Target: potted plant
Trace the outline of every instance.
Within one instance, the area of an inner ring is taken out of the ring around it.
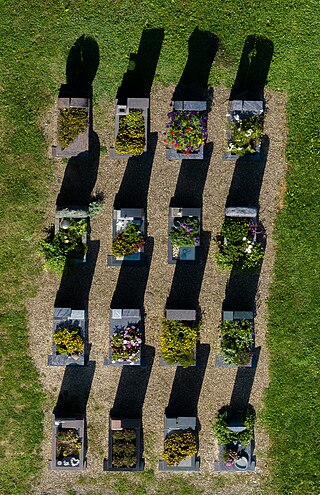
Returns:
[[[166,125],[166,131],[164,134],[164,140],[167,150],[167,158],[172,160],[177,159],[193,158],[191,159],[203,158],[203,148],[207,138],[207,117],[203,112],[195,110],[177,110],[175,109],[168,113],[169,122]]]
[[[53,435],[52,448],[53,459],[50,464],[51,469],[56,471],[63,470],[82,470],[84,467],[84,427],[85,429],[84,419],[64,419],[53,417]]]
[[[69,260],[86,262],[87,245],[84,241],[86,242],[87,226],[86,220],[82,219],[71,219],[64,219],[62,223],[62,230],[58,230],[54,235],[50,234],[45,240],[40,241],[40,247],[45,259],[45,268],[54,270],[61,273],[64,269]]]
[[[220,326],[221,340],[221,353],[225,362],[236,366],[247,366],[251,365],[252,359],[252,349],[254,344],[253,329],[253,322],[245,319],[243,320],[223,321]]]
[[[104,471],[143,471],[144,467],[144,462],[142,458],[141,424],[141,419],[122,419],[110,418],[109,423],[109,458],[104,460]]]
[[[219,445],[219,461],[215,463],[215,470],[222,471],[242,471],[255,469],[255,460],[253,457],[253,445],[254,433],[255,413],[251,406],[235,414],[230,410],[226,409],[219,412],[216,419],[214,427],[213,427],[215,436]]]
[[[200,235],[201,231],[200,222],[201,211],[200,208],[185,208],[169,207],[169,224],[168,247],[168,262],[172,264],[176,263],[178,261],[189,261],[193,262],[197,260],[197,250],[200,246]]]
[[[256,208],[244,208],[238,207],[236,208],[226,208],[226,215],[221,230],[220,238],[218,240],[218,246],[219,250],[216,254],[216,259],[219,266],[223,268],[232,268],[237,270],[250,269],[256,269],[261,265],[264,255],[264,249],[261,243],[257,241],[257,233]]]
[[[89,150],[89,135],[90,113],[91,102],[89,98],[75,98],[59,97],[58,102],[58,108],[59,112],[58,117],[58,145],[52,147],[52,157],[70,157],[79,155],[81,153],[87,153]]]
[[[115,135],[115,147],[110,149],[110,158],[117,159],[128,159],[129,157],[142,155],[147,149],[147,132],[149,103],[149,99],[143,98],[127,98],[125,105],[120,104],[118,100],[116,102]]]
[[[196,347],[199,340],[200,332],[200,324],[193,321],[185,321],[169,319],[162,320],[160,342],[162,355],[165,362],[160,364],[165,365],[179,365],[185,367],[194,366],[196,363]]]
[[[243,159],[248,160],[252,159],[256,160],[261,158],[260,151],[261,145],[261,141],[263,134],[263,101],[252,101],[232,100],[229,102],[228,115],[228,143],[224,159],[231,160]]]
[[[145,223],[144,210],[137,208],[123,208],[119,209],[115,209],[113,213],[113,219],[112,230],[113,234],[112,255],[108,257],[108,264],[111,266],[117,266],[125,262],[136,264],[138,262],[142,262],[144,258],[144,246],[145,242],[144,233]]]
[[[197,443],[196,422],[196,417],[184,417],[170,418],[165,415],[164,426],[164,444],[162,458],[159,463],[159,471],[199,471],[199,460],[197,457],[198,447]]]

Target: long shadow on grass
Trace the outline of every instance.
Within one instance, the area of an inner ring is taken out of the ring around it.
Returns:
[[[69,159],[65,172],[60,191],[58,195],[56,203],[58,207],[61,207],[73,205],[86,206],[89,204],[97,178],[100,154],[100,145],[98,135],[94,132],[90,130],[90,146],[89,144],[90,153],[89,157],[81,156],[73,157]]]
[[[173,100],[207,101],[208,97],[208,81],[211,67],[219,46],[219,39],[214,35],[208,31],[202,31],[197,27],[190,36],[188,44],[189,46],[188,58],[182,75],[173,95]]]
[[[127,72],[124,74],[122,82],[117,93],[117,98],[120,104],[125,103],[128,97],[143,98],[149,98],[154,77],[162,45],[164,34],[164,29],[143,29],[138,51],[137,53],[131,53]]]
[[[230,100],[238,99],[247,100],[261,100],[263,97],[263,89],[267,82],[267,77],[273,54],[274,47],[272,41],[263,37],[254,35],[251,35],[246,38],[236,78],[230,94]]]
[[[92,84],[99,65],[99,48],[97,43],[94,38],[93,38],[84,34],[78,38],[70,50],[68,55],[66,67],[66,74],[67,84],[61,85],[59,96],[62,97],[69,97],[73,96],[78,97],[92,97]]]
[[[123,366],[119,382],[113,407],[110,413],[112,417],[123,418],[142,418],[142,411],[151,371],[154,359],[155,351],[153,347],[146,345],[144,347],[144,367]]]
[[[199,399],[210,350],[210,344],[199,344],[197,348],[197,366],[187,368],[177,367],[173,384],[168,405],[166,409],[166,414],[168,417],[189,416],[198,416],[198,403]]]

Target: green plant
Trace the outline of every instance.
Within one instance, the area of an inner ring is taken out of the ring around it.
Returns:
[[[74,140],[77,136],[85,131],[87,127],[87,110],[83,108],[65,108],[60,110],[59,114],[58,123],[58,140],[61,147],[63,149],[69,146]]]
[[[84,346],[83,340],[80,334],[80,328],[72,327],[64,327],[57,329],[53,336],[54,343],[56,344],[56,350],[58,354],[78,355],[82,353]]]
[[[200,324],[185,322],[177,320],[162,320],[162,330],[160,338],[161,351],[164,358],[168,364],[176,364],[178,363],[184,367],[193,366],[195,362],[194,352],[199,339],[200,329]]]
[[[187,246],[192,246],[199,245],[200,241],[199,222],[198,218],[183,217],[177,221],[179,222],[179,227],[173,226],[171,229],[169,235],[170,240],[174,246],[180,246],[178,247]]]
[[[224,411],[219,413],[216,419],[215,425],[213,427],[215,435],[219,445],[228,445],[234,442],[238,442],[243,445],[248,445],[254,437],[254,430],[255,414],[253,408],[248,408],[239,415],[238,422],[246,428],[243,431],[237,432],[228,429],[229,424],[228,411]]]
[[[220,326],[221,336],[221,352],[225,361],[228,363],[240,366],[246,365],[249,363],[251,356],[251,351],[253,344],[253,329],[252,324],[249,320],[231,321],[223,321]]]
[[[89,207],[88,212],[90,217],[93,218],[97,216],[102,212],[104,205],[104,199],[98,197],[93,199],[92,200],[89,204]]]
[[[74,220],[72,219],[67,230],[60,230],[53,236],[51,235],[45,240],[40,241],[40,248],[45,258],[45,268],[55,270],[59,272],[62,272],[70,258],[83,257],[87,250],[87,245],[84,245],[82,241],[82,237],[86,232],[86,222],[83,220]]]
[[[255,242],[254,238],[256,231],[256,225],[249,218],[235,218],[226,217],[221,229],[221,236],[223,239],[218,241],[219,250],[216,254],[216,260],[219,266],[226,268],[233,268],[238,270],[247,269],[254,269],[261,265],[264,255],[264,249],[261,243]]]
[[[117,234],[113,242],[112,249],[113,256],[118,257],[123,257],[137,252],[141,249],[144,244],[144,239],[139,229],[135,224],[129,223],[125,229]]]
[[[164,445],[163,458],[167,464],[171,466],[179,464],[183,460],[188,457],[194,456],[197,452],[197,446],[195,433],[192,431],[184,431],[180,432],[175,432],[168,435],[164,441]]]
[[[120,468],[125,467],[133,467],[136,463],[136,430],[128,428],[124,428],[123,430],[116,431],[112,431],[112,462],[113,466]]]
[[[207,137],[207,131],[206,127],[207,117],[196,111],[180,111],[174,110],[168,113],[170,120],[166,127],[167,130],[164,134],[165,137],[164,142],[169,149],[172,145],[177,151],[187,155],[199,152],[201,145],[204,144]]]
[[[144,117],[141,111],[130,111],[127,115],[120,117],[119,124],[119,129],[116,140],[115,147],[116,152],[120,154],[128,154],[130,153],[135,156],[141,155],[144,151],[145,143],[145,132]]]
[[[131,325],[119,330],[115,332],[112,337],[110,344],[112,352],[112,362],[128,362],[133,363],[139,359],[139,353],[141,346],[142,341],[141,336],[141,332],[135,325]]]
[[[57,457],[75,456],[79,456],[80,451],[82,446],[82,443],[77,430],[75,429],[61,429],[56,435],[56,447]]]
[[[263,133],[263,121],[261,117],[257,116],[248,116],[250,117],[243,116],[242,118],[237,114],[235,114],[230,124],[231,138],[228,146],[227,151],[237,155],[241,157],[246,155],[256,153],[256,143],[261,140]]]

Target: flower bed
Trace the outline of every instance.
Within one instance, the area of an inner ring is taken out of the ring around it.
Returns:
[[[174,224],[171,229],[169,234],[169,238],[173,246],[181,247],[184,246],[198,246],[200,242],[200,227],[198,218],[187,217],[183,217],[178,219],[175,219]]]
[[[160,339],[161,349],[162,355],[167,364],[172,365],[178,364],[184,367],[194,366],[196,361],[195,356],[196,346],[199,339],[200,331],[200,325],[194,322],[190,322],[174,320],[164,320],[162,323],[162,329]]]
[[[62,150],[69,146],[73,142],[77,136],[85,131],[87,127],[87,118],[88,116],[87,109],[83,108],[64,108],[59,111],[58,126],[58,141],[60,145]]]
[[[56,346],[56,350],[57,354],[66,354],[73,357],[78,357],[82,353],[84,348],[84,344],[83,339],[81,335],[81,329],[78,327],[61,327],[63,328],[58,328],[54,334],[53,339]]]
[[[254,154],[256,153],[257,143],[260,143],[263,133],[263,119],[259,116],[254,115],[242,116],[235,114],[230,124],[229,128],[231,136],[228,145],[227,151],[234,155],[241,157]]]
[[[129,325],[115,332],[112,337],[110,341],[110,345],[112,354],[112,363],[134,364],[140,360],[140,354],[142,341],[141,337],[141,333],[139,329],[136,325]]]
[[[112,465],[117,468],[133,468],[136,464],[136,459],[137,455],[136,448],[136,429],[125,428],[119,431],[112,431]]]
[[[129,223],[124,230],[118,233],[115,238],[112,245],[112,253],[115,258],[121,258],[136,253],[141,250],[144,244],[144,238],[138,226],[132,223]]]
[[[168,113],[169,121],[166,126],[166,131],[164,134],[164,142],[167,148],[173,148],[183,156],[196,155],[199,153],[207,138],[207,117],[201,112],[193,110],[189,111],[185,110],[174,110]]]
[[[62,230],[60,230],[53,235],[51,235],[45,240],[40,241],[40,248],[45,258],[45,268],[55,270],[61,273],[70,259],[79,259],[85,261],[85,255],[87,251],[87,245],[83,243],[83,238],[86,237],[87,229],[87,224],[85,220],[74,219],[64,219],[65,225]]]
[[[253,269],[259,267],[263,261],[264,251],[263,247],[261,243],[256,242],[257,225],[252,219],[240,217],[226,217],[223,225],[221,229],[221,236],[223,240],[218,242],[219,251],[216,255],[216,258],[218,265],[224,268],[247,269]]]
[[[135,156],[141,155],[144,151],[145,145],[145,126],[143,112],[131,110],[127,115],[120,117],[119,124],[119,129],[115,145],[115,149],[117,153],[122,154],[131,154]]]
[[[61,465],[67,466],[69,462],[71,467],[74,467],[80,465],[80,451],[82,447],[82,441],[79,435],[78,430],[74,429],[61,429],[56,435],[56,461],[58,466]]]
[[[163,458],[169,466],[175,466],[188,457],[190,457],[197,454],[197,445],[195,433],[191,430],[189,431],[181,431],[169,434],[164,441]]]
[[[239,366],[244,366],[248,365],[252,357],[253,335],[252,323],[246,319],[241,321],[226,321],[222,322],[220,327],[221,337],[221,352],[225,361],[225,362]]]

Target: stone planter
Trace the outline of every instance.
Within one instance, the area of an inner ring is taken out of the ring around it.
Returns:
[[[199,263],[200,259],[200,242],[192,247],[188,246],[181,247],[175,248],[170,240],[169,236],[171,229],[179,219],[183,217],[198,218],[199,222],[199,231],[201,237],[201,208],[196,208],[169,207],[168,230],[168,264],[176,264],[179,260],[179,262],[190,263],[190,264]]]
[[[142,458],[143,448],[142,438],[141,423],[141,419],[119,419],[109,417],[109,436],[108,455],[108,459],[104,459],[103,470],[106,471],[121,472],[140,471],[140,472],[144,470],[144,459]],[[113,453],[113,436],[114,432],[123,430],[125,429],[131,429],[135,430],[135,441],[136,449],[135,453],[136,461],[135,465],[131,467],[117,467],[113,465],[114,454]],[[130,408],[130,405],[127,406]]]
[[[166,320],[183,321],[191,321],[196,322],[196,310],[180,309],[166,309]],[[161,354],[160,361],[160,367],[166,367],[173,368],[182,367],[181,363],[168,364]],[[190,367],[196,367],[196,353],[197,349],[195,346],[194,353],[195,364],[191,365]]]
[[[74,365],[83,366],[87,364],[88,354],[87,348],[88,344],[87,321],[86,310],[73,310],[70,308],[54,308],[54,316],[53,335],[57,329],[63,327],[80,327],[80,334],[84,341],[84,351],[78,356],[74,356],[66,354],[58,354],[56,348],[56,344],[52,342],[52,355],[48,357],[48,366],[63,366]]]
[[[254,333],[254,317],[252,311],[223,311],[223,321],[234,321],[249,320],[252,324],[252,333]],[[251,357],[249,363],[243,366],[239,366],[225,362],[223,355],[219,354],[216,358],[215,365],[218,368],[232,368],[236,369],[241,367],[242,368],[251,368],[253,365],[253,359],[251,355]],[[251,353],[252,355],[254,349],[254,344],[251,349]]]
[[[116,142],[119,130],[119,124],[121,117],[125,116],[131,111],[141,111],[143,115],[144,119],[145,133],[145,143],[144,152],[148,151],[147,150],[148,128],[149,107],[150,105],[148,98],[127,98],[127,105],[120,105],[116,99],[115,129],[115,142]],[[131,153],[127,154],[121,154],[117,153],[114,147],[110,147],[110,158],[113,159],[127,160],[133,156]]]
[[[191,153],[187,155],[181,152],[175,150],[173,146],[166,149],[166,158],[169,160],[184,160],[188,159],[193,160],[202,160],[204,157],[204,145],[201,145],[198,153]],[[174,110],[178,110],[206,112],[207,108],[207,104],[206,101],[173,101],[172,104]]]
[[[52,146],[52,157],[61,157],[68,158],[77,156],[81,154],[89,154],[89,136],[90,130],[91,108],[91,100],[92,99],[88,98],[58,97],[58,109],[59,113],[66,108],[77,108],[86,109],[87,113],[87,127],[85,131],[77,136],[70,145],[63,149],[62,150],[60,145]]]
[[[264,112],[264,108],[263,101],[230,100],[228,104],[228,129],[231,123],[236,115],[239,115],[241,119],[247,118],[255,115],[258,116],[262,116]],[[256,142],[256,152],[251,154],[246,155],[241,157],[228,151],[223,153],[223,160],[228,161],[258,161],[262,159],[261,154],[261,142]],[[232,131],[228,130],[228,147],[231,142],[231,132]]]
[[[113,240],[118,233],[124,230],[128,225],[132,223],[139,227],[139,229],[143,236],[145,236],[145,215],[143,209],[135,208],[122,208],[117,210],[115,209],[113,210],[112,233]],[[135,266],[139,264],[143,264],[145,261],[144,250],[144,246],[142,246],[141,250],[128,256],[125,256],[120,258],[116,258],[112,255],[108,255],[107,264],[110,266],[120,266],[123,264]]]
[[[256,465],[256,460],[254,455],[253,457],[254,444],[252,440],[248,445],[243,446],[238,444],[223,445],[219,445],[219,460],[214,462],[214,470],[220,472],[232,472],[251,471],[255,471]],[[241,459],[235,463],[228,466],[224,459],[224,454],[227,449],[231,449],[238,453],[241,457]]]
[[[49,469],[56,471],[82,471],[86,467],[85,456],[85,422],[84,418],[58,418],[53,415],[52,430],[52,459],[49,463]],[[58,458],[57,455],[57,445],[56,436],[58,432],[65,429],[73,429],[77,431],[81,441],[81,448],[78,456],[69,456]]]
[[[62,226],[64,220],[69,220],[74,219],[85,220],[86,224],[86,233],[82,237],[82,244],[87,247],[88,241],[88,229],[89,221],[88,223],[89,213],[87,207],[75,206],[67,206],[63,208],[57,208],[55,216],[55,227],[54,232],[55,234],[61,230],[63,230]],[[85,263],[87,259],[87,253],[85,252],[82,258],[74,258],[74,263]]]
[[[196,417],[185,417],[169,418],[164,414],[164,439],[166,439],[171,433],[176,432],[188,431],[192,430],[193,432],[197,433],[197,429],[196,425],[197,419]],[[199,471],[200,467],[200,460],[196,454],[181,461],[178,465],[172,466],[167,464],[166,460],[159,460],[159,471]]]
[[[139,329],[142,333],[142,328],[141,313],[139,309],[110,309],[110,339],[118,330],[128,326],[133,325]],[[109,347],[109,356],[104,358],[104,365],[120,367],[119,366],[141,366],[141,344],[138,355],[138,359],[132,363],[127,361],[121,362],[113,362],[112,353],[111,347]]]

